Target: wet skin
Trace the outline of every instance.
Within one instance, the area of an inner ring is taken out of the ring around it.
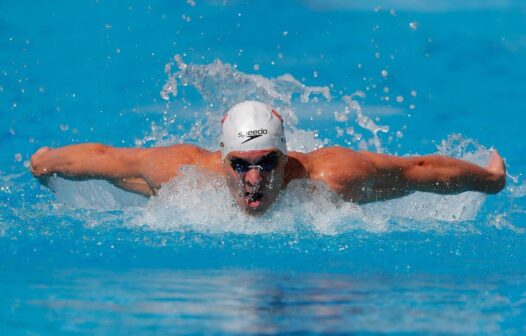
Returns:
[[[266,156],[280,153],[275,149],[241,152],[231,152],[223,161],[219,151],[211,152],[193,145],[179,145],[151,148],[117,148],[99,144],[88,143],[52,149],[44,146],[31,157],[30,172],[44,184],[49,176],[55,175],[73,180],[104,179],[122,189],[147,196],[155,195],[162,185],[178,175],[181,165],[192,165],[224,176],[227,184],[237,204],[251,214],[258,214],[268,209],[275,200],[280,190],[293,180],[298,179],[320,180],[344,200],[360,203],[379,201],[403,196],[418,190],[442,194],[454,194],[466,191],[477,191],[490,194],[497,193],[505,187],[506,173],[504,162],[497,151],[493,151],[490,163],[485,168],[465,161],[438,155],[403,157],[353,150],[337,146],[322,148],[309,153],[289,152],[287,157],[280,155],[272,172],[252,167],[241,174],[233,169],[231,163],[234,159],[242,160],[248,165],[259,165]]]

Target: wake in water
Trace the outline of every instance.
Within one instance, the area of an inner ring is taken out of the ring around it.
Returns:
[[[104,211],[124,209],[126,225],[159,231],[176,232],[194,231],[206,233],[241,233],[245,234],[307,232],[331,235],[357,230],[375,233],[412,230],[421,231],[442,231],[477,232],[480,228],[478,213],[486,198],[483,194],[472,192],[446,196],[423,193],[415,193],[403,198],[361,206],[343,201],[322,184],[305,181],[294,181],[280,196],[269,212],[257,218],[247,216],[235,205],[221,177],[186,166],[177,178],[163,186],[158,196],[149,200],[117,189],[102,181],[74,182],[56,179],[51,183],[58,201],[75,207]],[[328,87],[307,87],[288,74],[272,79],[261,76],[242,73],[232,66],[219,61],[206,65],[187,64],[178,55],[165,68],[168,78],[160,96],[166,100],[185,93],[179,86],[196,88],[206,105],[205,111],[193,110],[190,103],[178,109],[172,108],[169,101],[164,112],[165,117],[161,125],[152,124],[152,133],[136,141],[138,145],[167,145],[185,142],[195,143],[210,150],[216,150],[220,130],[217,126],[224,113],[231,105],[246,99],[257,99],[278,108],[285,121],[289,149],[305,152],[333,143],[330,139],[320,139],[318,130],[303,129],[297,125],[307,116],[296,111],[314,111],[319,118],[326,118],[329,113],[337,123],[334,131],[337,137],[343,137],[353,148],[386,152],[384,144],[402,135],[401,130],[393,130],[366,115],[358,100],[366,98],[362,91],[343,96],[336,102]],[[483,166],[488,162],[490,152],[472,140],[453,134],[438,146],[438,153],[464,159]],[[513,230],[522,231],[506,221],[509,209],[501,210],[482,220],[483,225],[507,227]],[[187,118],[196,119],[186,128],[178,121]],[[515,189],[515,197],[521,197],[520,187]]]

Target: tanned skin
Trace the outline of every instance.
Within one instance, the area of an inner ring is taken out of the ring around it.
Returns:
[[[476,191],[493,194],[502,190],[507,182],[504,162],[497,152],[493,150],[491,162],[485,167],[449,157],[436,155],[412,157],[399,157],[362,151],[355,151],[340,147],[327,147],[309,153],[289,152],[287,157],[274,149],[242,152],[231,152],[223,162],[219,151],[211,152],[192,145],[177,145],[153,148],[117,148],[99,144],[87,143],[53,149],[42,147],[31,157],[30,172],[45,185],[49,177],[54,175],[73,180],[104,179],[122,189],[147,196],[155,195],[162,185],[178,175],[181,165],[192,165],[224,176],[234,198],[240,207],[250,213],[256,214],[265,211],[274,201],[280,189],[285,188],[291,180],[300,179],[321,180],[333,191],[349,202],[365,203],[400,197],[416,191],[422,191],[443,194],[454,194],[466,191]],[[230,164],[230,159],[241,159],[254,164],[271,153],[279,155],[275,170],[271,173],[254,168],[243,174],[236,173]],[[258,194],[258,201],[253,200],[256,190]]]

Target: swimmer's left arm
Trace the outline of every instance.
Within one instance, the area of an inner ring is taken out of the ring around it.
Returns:
[[[339,147],[333,147],[318,151],[312,161],[314,166],[312,178],[322,180],[334,191],[347,200],[360,203],[364,203],[401,197],[416,191],[420,191],[444,194],[455,194],[466,191],[477,191],[492,194],[496,193],[504,188],[506,180],[506,173],[503,160],[496,151],[493,152],[491,161],[487,167],[482,167],[466,161],[444,156],[434,155],[411,157],[403,157],[367,152],[357,152]]]
[[[486,168],[466,161],[444,156],[436,155],[413,157],[399,157],[366,152],[360,153],[370,164],[369,169],[363,172],[367,178],[370,193],[362,195],[364,202],[388,199],[405,195],[416,191],[420,191],[444,194],[455,194],[467,191],[476,191],[491,194],[497,193],[504,188],[506,181],[506,172],[504,163],[498,152],[494,151],[490,162]]]

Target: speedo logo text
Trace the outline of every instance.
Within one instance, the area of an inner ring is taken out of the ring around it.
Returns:
[[[262,136],[268,134],[268,130],[266,129],[260,129],[258,130],[253,130],[245,132],[238,132],[238,137],[241,138],[249,138],[244,141],[241,143],[245,143],[252,140]]]

